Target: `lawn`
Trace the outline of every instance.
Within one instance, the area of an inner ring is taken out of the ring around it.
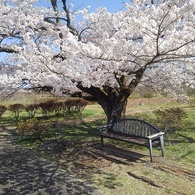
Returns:
[[[42,120],[57,124],[55,129],[51,124],[44,133],[42,139],[36,139],[29,136],[16,136],[17,143],[34,149],[39,155],[59,165],[63,168],[74,172],[84,179],[88,180],[100,189],[106,195],[122,194],[126,195],[155,194],[187,194],[192,195],[195,191],[195,109],[192,105],[178,102],[174,103],[170,100],[153,98],[130,99],[127,109],[127,117],[140,118],[155,124],[155,116],[153,111],[159,109],[164,108],[179,107],[187,113],[187,117],[183,118],[182,126],[177,125],[165,134],[165,158],[160,157],[160,153],[158,149],[154,149],[154,163],[149,163],[149,156],[147,148],[139,147],[109,140],[106,140],[106,146],[103,150],[100,145],[98,126],[106,123],[106,118],[100,106],[96,104],[88,105],[81,115],[72,116],[66,119],[53,117]],[[13,117],[8,113],[2,117],[1,123],[10,122]],[[134,153],[138,154],[134,159]],[[136,157],[140,155],[140,159]]]

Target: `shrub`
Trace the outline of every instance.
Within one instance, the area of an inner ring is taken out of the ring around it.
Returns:
[[[53,111],[54,113],[55,107],[54,109],[55,105],[54,107],[55,101],[53,100],[48,100],[44,102],[41,102],[39,105],[42,110],[43,114],[48,115],[52,113]]]
[[[75,112],[78,113],[82,113],[83,109],[85,108],[88,103],[86,100],[79,98],[74,98],[70,99],[67,99],[65,102],[65,104],[69,115],[70,114]]]
[[[82,99],[78,98],[80,99],[76,99],[75,102],[76,105],[75,106],[76,110],[81,113],[87,105],[88,103],[86,100]]]
[[[59,115],[61,114],[59,113],[64,114],[64,112],[68,109],[66,107],[65,100],[57,100],[54,104],[54,110],[57,115]]]
[[[13,112],[14,112],[15,118],[17,121],[19,119],[19,115],[22,110],[23,108],[24,110],[24,105],[20,104],[13,104],[9,106],[9,110]]]
[[[45,122],[37,120],[36,118],[32,118],[34,119],[29,119],[25,121],[19,122],[17,126],[17,130],[20,135],[25,136],[31,136],[35,138],[41,139],[43,135],[45,130],[49,127],[49,124]]]
[[[177,128],[181,128],[184,124],[184,123],[183,119],[187,117],[187,115],[185,111],[180,108],[169,108],[165,109],[161,109],[154,111],[154,113],[156,116],[156,121],[160,127],[161,126],[164,130],[165,132],[177,129]]]
[[[6,106],[2,105],[0,105],[0,119],[5,112],[7,108]]]
[[[35,115],[36,110],[40,107],[39,106],[38,104],[32,104],[25,106],[25,110],[28,112],[29,116],[29,118],[33,118]]]

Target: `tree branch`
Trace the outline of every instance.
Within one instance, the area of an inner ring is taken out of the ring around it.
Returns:
[[[6,48],[0,47],[0,54],[1,52],[10,53],[17,53],[19,52],[11,48]]]

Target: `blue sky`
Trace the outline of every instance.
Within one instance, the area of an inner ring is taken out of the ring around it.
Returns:
[[[90,11],[92,12],[96,10],[96,8],[101,7],[106,7],[108,11],[112,12],[116,12],[120,10],[124,7],[124,2],[130,2],[130,0],[67,0],[67,3],[70,4],[70,3],[74,4],[76,9],[81,9],[86,7],[89,6],[91,7]],[[49,1],[45,0],[38,0],[38,1],[37,5],[41,6],[45,6],[49,7],[50,5]],[[58,0],[59,2],[61,1],[59,0]]]
[[[129,0],[69,0],[69,2],[71,2],[76,6],[74,7],[79,6],[85,7],[89,5],[91,7],[90,11],[95,11],[96,8],[101,7],[106,7],[108,11],[112,12],[116,12],[120,10],[124,7],[124,3],[122,2],[129,2]]]
[[[76,10],[81,9],[83,9],[87,7],[88,6],[90,6],[90,12],[94,12],[97,8],[102,7],[106,7],[109,12],[116,12],[124,8],[124,2],[130,2],[130,0],[68,0],[68,6],[71,3],[75,5],[76,6],[74,6]],[[47,0],[37,0],[39,1],[35,4],[38,6],[51,7],[51,5],[49,1]],[[6,54],[4,53],[0,53],[0,61],[4,58]],[[61,0],[57,0],[59,1]]]

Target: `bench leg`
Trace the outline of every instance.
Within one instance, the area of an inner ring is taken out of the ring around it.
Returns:
[[[152,140],[149,139],[149,145],[150,157],[151,163],[153,159],[152,158]]]
[[[101,146],[104,147],[103,138],[103,136],[101,136]]]
[[[164,147],[163,136],[160,136],[160,146],[161,144],[162,157],[164,157]]]

